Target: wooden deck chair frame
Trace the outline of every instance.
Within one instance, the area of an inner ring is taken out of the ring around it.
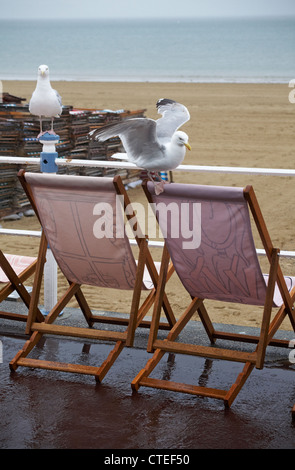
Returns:
[[[204,304],[204,299],[193,296],[190,304],[170,332],[166,340],[158,340],[157,336],[161,307],[161,300],[165,287],[165,278],[170,255],[165,243],[160,274],[159,288],[157,292],[157,297],[154,307],[152,326],[150,332],[147,351],[155,353],[132,382],[132,389],[136,391],[143,386],[181,392],[223,400],[225,406],[230,407],[248,378],[254,367],[262,370],[265,357],[266,349],[268,345],[287,348],[290,342],[286,340],[275,339],[274,336],[285,317],[289,317],[293,329],[295,332],[295,317],[294,312],[295,290],[294,286],[289,293],[279,262],[279,250],[274,248],[252,186],[247,186],[244,190],[244,197],[247,202],[255,222],[269,262],[269,278],[260,331],[260,335],[256,336],[218,331],[214,328]],[[156,379],[149,377],[166,352],[239,362],[246,364],[229,390],[215,389]],[[176,339],[196,311],[198,314],[212,345],[218,339],[257,344],[255,352],[246,352],[207,346],[199,346],[177,342]],[[283,301],[283,303],[271,322],[274,291],[276,281]],[[149,202],[154,202],[151,195],[145,183],[144,189]],[[295,416],[295,406],[292,412]]]
[[[132,222],[131,229],[133,229],[139,250],[137,270],[130,311],[129,319],[125,319],[93,314],[81,289],[81,284],[68,280],[69,287],[42,323],[36,323],[36,314],[43,271],[48,243],[43,229],[40,243],[36,275],[26,329],[26,333],[32,335],[26,343],[23,348],[10,363],[10,367],[13,372],[20,366],[78,373],[95,376],[96,382],[101,382],[125,346],[132,347],[134,339],[136,327],[150,327],[151,321],[143,320],[154,302],[158,280],[158,272],[149,251],[147,239],[140,231],[139,225],[134,223],[136,217],[134,212],[130,211],[130,201],[120,177],[116,176],[112,181],[114,189],[117,195],[123,196],[124,208],[129,207],[127,218]],[[84,365],[54,362],[29,358],[27,356],[41,339],[44,334],[49,334],[96,340],[115,342],[115,346],[101,366],[95,367]],[[75,296],[89,328],[55,325],[54,322],[73,296]],[[166,295],[163,300],[163,307],[167,320],[160,325],[161,328],[170,330],[176,321]],[[140,307],[140,299],[142,288],[144,271],[146,267],[154,286]],[[25,171],[21,170],[18,175],[21,183],[36,213],[41,221],[31,188],[27,182]],[[90,328],[97,322],[128,326],[124,332]],[[92,178],[98,182],[102,178]],[[77,176],[73,178],[89,178]]]
[[[26,263],[27,265],[18,275],[13,267],[12,267],[4,253],[0,249],[0,267],[7,278],[7,282],[3,283],[3,286],[0,290],[0,302],[4,301],[10,295],[15,291],[17,292],[20,298],[29,310],[30,304],[31,296],[25,287],[24,282],[33,275],[36,269],[37,263],[37,258],[33,259],[32,257],[30,264]],[[28,317],[27,315],[10,312],[0,311],[0,318],[24,322],[26,322]],[[37,320],[41,321],[45,320],[43,316],[39,309],[37,309]]]

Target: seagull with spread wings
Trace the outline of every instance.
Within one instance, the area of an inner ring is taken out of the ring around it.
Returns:
[[[101,141],[105,141],[118,135],[121,140],[126,153],[115,153],[112,158],[127,159],[138,167],[149,171],[148,173],[173,170],[183,162],[187,148],[191,150],[187,133],[179,130],[182,125],[190,119],[190,114],[185,106],[170,99],[159,99],[156,105],[159,113],[163,116],[157,120],[146,118],[131,118],[120,122],[107,125],[90,133],[91,138]]]

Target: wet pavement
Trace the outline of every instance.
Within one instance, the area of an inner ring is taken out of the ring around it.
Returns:
[[[97,384],[93,377],[49,371],[20,368],[14,373],[10,373],[9,362],[25,343],[24,323],[0,319],[0,337],[3,353],[3,361],[0,365],[0,449],[61,449],[148,450],[154,454],[156,449],[164,449],[178,453],[191,449],[290,449],[295,447],[295,425],[292,421],[291,412],[295,399],[295,365],[289,362],[289,349],[268,347],[264,370],[254,370],[230,409],[225,409],[222,401],[142,387],[137,393],[132,392],[130,383],[151,356],[145,351],[148,334],[148,330],[138,328],[134,348],[125,348],[101,384]],[[228,387],[242,369],[242,364],[208,360],[195,357],[167,355],[152,376],[213,387]],[[105,343],[92,343],[47,336],[34,350],[35,357],[53,360],[98,365],[103,361],[112,346]],[[181,341],[198,337],[203,345],[209,345],[200,322],[192,322],[181,335]],[[85,326],[79,310],[67,309],[57,321]],[[2,310],[21,311],[21,303],[8,301],[1,304]],[[250,333],[257,330],[222,325],[229,330]],[[282,331],[279,337],[291,340],[295,336],[290,332]],[[230,346],[225,342],[221,342],[224,347]]]

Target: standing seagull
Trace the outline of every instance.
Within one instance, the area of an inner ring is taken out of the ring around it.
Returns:
[[[118,153],[113,155],[114,158],[127,159],[139,167],[147,170],[151,179],[151,172],[167,171],[172,170],[182,163],[185,156],[186,148],[191,150],[188,140],[187,134],[177,129],[191,118],[186,106],[169,99],[159,99],[156,105],[159,113],[162,114],[162,118],[155,120],[147,118],[131,118],[118,123],[110,124],[103,127],[90,133],[91,137],[100,141],[104,141],[115,136],[119,136],[125,149],[126,153]],[[160,193],[163,189],[163,180],[162,185],[159,189]]]
[[[49,76],[49,69],[47,65],[40,65],[38,69],[38,73],[37,82],[36,88],[32,95],[29,105],[29,109],[30,113],[39,117],[40,121],[40,133],[38,136],[38,138],[47,132],[51,134],[55,134],[53,127],[53,121],[54,117],[60,117],[62,110],[62,105],[61,98],[57,91],[52,88],[50,83]],[[42,132],[42,117],[51,117],[51,130]]]

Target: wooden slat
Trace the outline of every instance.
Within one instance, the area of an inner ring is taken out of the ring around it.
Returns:
[[[225,390],[215,389],[207,387],[202,387],[186,384],[179,383],[171,381],[162,380],[149,378],[142,378],[139,385],[148,387],[155,388],[177,392],[181,392],[190,394],[224,400],[228,392]]]
[[[257,336],[250,335],[239,333],[222,332],[220,331],[215,330],[213,336],[214,338],[218,339],[234,341],[241,342],[257,344],[259,340],[259,337]],[[289,340],[286,340],[274,338],[269,342],[269,346],[282,347],[288,348],[289,346]]]
[[[91,317],[92,322],[97,323],[103,323],[121,325],[127,326],[129,323],[129,319],[127,318],[122,318],[106,316],[97,316],[97,315]],[[142,320],[137,326],[137,327],[144,328],[150,328],[151,324],[151,322],[147,320]],[[166,322],[160,322],[159,325],[159,329],[170,330],[171,326]]]
[[[163,340],[156,340],[154,343],[154,348],[157,349],[158,348],[167,352],[185,354],[204,357],[211,358],[227,360],[238,362],[246,362],[255,363],[256,359],[256,353],[251,353],[232,350],[218,348],[212,347],[198,346],[190,344],[180,343],[171,341]]]
[[[42,360],[27,358],[20,358],[17,362],[18,366],[43,369],[52,370],[63,371],[61,372],[77,373],[87,375],[96,375],[99,370],[98,367],[73,364]]]
[[[40,323],[33,323],[31,327],[32,331],[37,331],[43,334],[49,334],[82,338],[94,339],[110,341],[126,341],[126,332],[118,332],[99,330],[84,328],[52,324]]]
[[[0,318],[8,319],[13,320],[25,322],[27,321],[27,315],[21,314],[12,313],[8,312],[0,311]]]

